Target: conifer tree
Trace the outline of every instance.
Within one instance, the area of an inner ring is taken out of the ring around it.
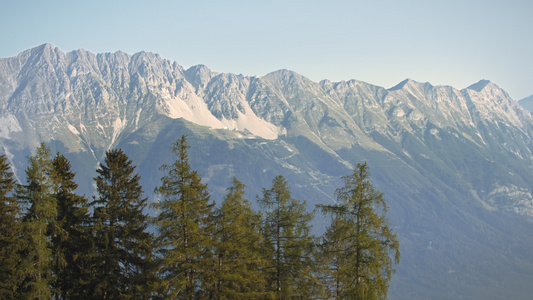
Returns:
[[[327,298],[340,299],[350,299],[350,294],[346,292],[346,288],[347,282],[351,282],[353,269],[351,265],[351,249],[353,241],[352,235],[356,231],[353,222],[348,222],[344,219],[335,216],[332,218],[331,223],[322,237],[322,242],[319,247],[318,262],[322,269],[322,282],[325,287],[325,291]]]
[[[87,199],[74,193],[78,186],[74,181],[75,174],[71,169],[70,162],[62,155],[57,153],[52,162],[53,170],[53,178],[55,182],[55,196],[57,203],[57,213],[55,223],[52,234],[53,252],[53,269],[55,277],[53,284],[56,297],[62,299],[77,299],[85,297],[87,293],[86,289],[87,282],[91,271],[89,265],[90,244],[89,219]]]
[[[26,170],[26,175],[27,185],[17,187],[17,197],[24,203],[27,208],[23,221],[23,229],[26,242],[25,249],[23,254],[26,261],[25,276],[21,289],[24,298],[39,299],[48,299],[51,297],[52,271],[51,263],[52,259],[52,246],[50,238],[51,230],[56,217],[57,209],[56,202],[53,194],[54,188],[54,183],[51,176],[52,170],[52,164],[50,154],[50,149],[42,142],[34,155],[29,157],[29,164]]]
[[[263,190],[263,198],[258,198],[260,205],[266,210],[263,229],[266,241],[269,246],[268,261],[268,279],[277,299],[286,299],[294,297],[305,298],[311,297],[314,292],[313,287],[314,274],[312,268],[313,264],[311,256],[313,243],[313,238],[310,234],[309,222],[312,218],[311,214],[306,211],[305,201],[299,201],[292,198],[287,182],[281,174],[274,178],[272,188]]]
[[[262,252],[261,215],[252,210],[250,203],[245,197],[244,185],[234,177],[233,182],[216,213],[216,242],[215,251],[217,264],[216,269],[216,289],[214,293],[214,299],[255,299],[264,298],[268,295],[266,291],[266,279],[261,275],[266,262]]]
[[[174,299],[189,299],[206,297],[205,293],[213,289],[213,280],[214,264],[212,250],[213,246],[212,231],[212,217],[214,204],[210,203],[210,199],[206,185],[201,182],[201,177],[197,171],[192,171],[188,161],[186,136],[182,136],[180,140],[175,142],[172,146],[172,151],[178,158],[172,165],[164,165],[160,168],[168,173],[161,178],[161,185],[155,191],[163,198],[153,206],[158,210],[158,215],[154,221],[159,233],[157,237],[160,254],[162,258],[160,274],[162,281],[160,289],[164,296]]]
[[[332,215],[332,222],[323,237],[320,256],[325,264],[326,284],[331,295],[337,299],[385,299],[393,270],[393,264],[398,263],[400,258],[399,243],[395,235],[390,228],[389,222],[386,218],[387,206],[382,193],[375,190],[369,179],[368,167],[366,163],[356,164],[353,175],[343,177],[345,186],[336,190],[337,203],[332,205],[323,205],[319,206],[324,213]]]
[[[96,183],[98,196],[90,203],[94,210],[92,218],[94,229],[94,253],[93,257],[91,291],[90,297],[102,299],[125,299],[129,298],[142,299],[150,298],[154,282],[153,237],[147,230],[148,222],[148,216],[144,211],[147,199],[142,196],[143,192],[139,182],[140,178],[139,174],[134,174],[135,168],[130,160],[122,150],[111,150],[106,152],[104,163],[97,170],[98,176],[94,179]]]
[[[15,181],[13,178],[13,174],[10,170],[10,166],[5,155],[0,155],[0,299],[16,299],[20,298],[18,288],[21,283],[21,251],[24,243],[22,237],[21,207],[13,194],[15,186]]]

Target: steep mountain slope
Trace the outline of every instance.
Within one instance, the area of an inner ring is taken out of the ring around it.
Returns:
[[[531,112],[533,112],[533,95],[530,96],[520,100],[519,103],[519,104],[527,110]]]
[[[161,176],[157,167],[173,160],[169,146],[183,134],[188,134],[191,147],[191,162],[208,184],[214,200],[218,202],[234,175],[247,185],[250,200],[280,172],[288,179],[295,197],[307,200],[310,210],[317,203],[334,201],[334,190],[341,185],[340,177],[349,174],[354,163],[367,160],[377,189],[383,191],[390,206],[389,216],[400,237],[402,258],[391,288],[391,299],[507,298],[526,299],[533,291],[530,283],[533,279],[533,239],[530,235],[530,219],[533,213],[533,116],[493,83],[483,80],[463,90],[406,80],[390,90],[355,80],[338,82],[324,81],[317,83],[291,71],[281,70],[260,77],[218,73],[203,66],[195,66],[186,70],[176,63],[146,52],[129,55],[121,52],[96,55],[82,50],[64,53],[48,44],[0,60],[0,145],[15,167],[19,178],[23,179],[26,157],[39,142],[44,141],[71,159],[82,193],[91,195],[96,166],[108,148],[122,148],[137,164],[145,191],[150,194]],[[318,215],[313,226],[319,233],[325,224]]]

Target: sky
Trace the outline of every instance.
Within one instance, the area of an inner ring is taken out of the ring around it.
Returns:
[[[201,63],[218,72],[261,76],[280,69],[289,69],[316,81],[327,79],[333,81],[356,79],[387,88],[392,87],[407,78],[436,85],[448,85],[462,89],[482,79],[490,80],[508,92],[513,99],[519,100],[533,94],[533,0],[482,1],[474,0],[419,1],[409,0],[402,1],[374,0],[283,1],[271,0],[222,1],[192,0],[188,1],[138,0],[46,1],[0,0],[0,58],[12,57],[23,51],[48,42],[64,52],[82,49],[95,53],[122,51],[131,54],[141,51],[154,52],[187,68]]]

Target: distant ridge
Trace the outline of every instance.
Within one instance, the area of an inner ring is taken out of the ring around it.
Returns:
[[[520,105],[526,109],[531,112],[533,112],[533,95],[530,96],[520,100],[519,103]]]
[[[49,43],[46,43],[22,52],[17,56],[20,56],[24,54],[41,55],[48,58],[52,55],[65,54],[58,48]],[[153,57],[161,58],[158,54],[150,52],[142,51],[132,54],[128,54],[120,50],[113,53],[109,52],[98,54],[99,55],[125,55],[130,57],[133,56],[155,56]],[[210,70],[207,66],[200,64],[190,67],[187,73],[188,74],[207,72],[213,74],[219,74],[221,73]],[[488,80],[483,79],[467,87],[469,89],[480,91],[487,85],[492,83]],[[402,88],[410,82],[418,82],[408,78],[395,85],[396,86],[386,89],[390,91],[398,90]],[[285,69],[281,69],[268,73],[272,75],[277,73],[285,75],[291,73],[298,74],[298,76],[303,76],[293,71]],[[79,50],[75,50],[68,53],[92,53],[80,48]],[[200,78],[192,79],[192,81],[199,83]],[[205,74],[197,76],[205,77]],[[350,79],[348,81],[352,81],[355,79]],[[427,82],[423,84],[432,84]],[[0,59],[9,59],[7,58],[0,58]],[[323,81],[329,81],[328,79]]]
[[[491,84],[492,83],[488,80],[483,79],[478,82],[467,87],[467,89],[475,90],[476,91],[480,92],[489,84]]]

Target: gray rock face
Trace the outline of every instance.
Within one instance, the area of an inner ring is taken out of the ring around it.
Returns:
[[[519,104],[527,110],[531,112],[533,112],[533,95],[530,96],[520,100],[519,103]]]
[[[391,221],[398,231],[402,244],[402,261],[392,285],[393,298],[449,298],[503,295],[516,299],[531,292],[533,258],[529,254],[533,241],[523,220],[533,215],[533,116],[493,83],[483,80],[463,90],[405,80],[391,90],[356,80],[336,82],[314,82],[292,71],[282,70],[258,77],[213,72],[202,64],[185,70],[179,64],[164,59],[155,54],[142,52],[131,55],[122,52],[95,54],[82,50],[65,53],[47,44],[26,51],[15,57],[0,59],[0,146],[10,159],[20,179],[24,180],[25,157],[41,142],[47,142],[54,151],[61,151],[71,160],[80,186],[80,193],[91,195],[95,167],[109,148],[122,148],[136,162],[146,191],[150,194],[160,177],[158,166],[173,161],[169,146],[184,133],[188,135],[192,146],[191,162],[208,183],[214,199],[220,199],[232,176],[236,176],[248,185],[250,200],[277,175],[281,172],[292,185],[295,197],[307,200],[311,209],[313,204],[332,201],[341,176],[349,174],[354,163],[367,160],[376,186],[382,192],[390,205]],[[482,261],[500,260],[501,264],[486,267]],[[319,231],[324,225],[317,218],[315,228]]]

